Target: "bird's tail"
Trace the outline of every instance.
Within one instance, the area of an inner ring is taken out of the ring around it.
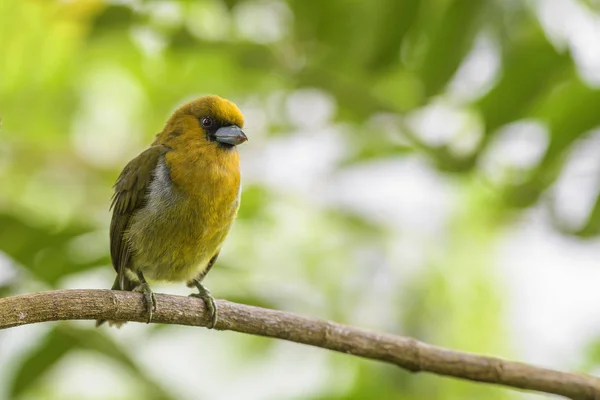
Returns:
[[[119,276],[116,277],[111,290],[120,290],[131,291],[140,283],[133,280],[128,277],[128,274],[124,274],[124,286],[125,287],[121,288],[119,282]],[[109,326],[115,326],[119,328],[127,322],[125,321],[115,321],[109,320],[108,319]],[[99,327],[108,320],[98,320],[96,322],[96,327]]]

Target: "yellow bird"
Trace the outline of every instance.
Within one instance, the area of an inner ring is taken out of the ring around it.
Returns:
[[[149,323],[156,306],[156,299],[146,279],[174,282],[183,281],[199,290],[193,296],[203,299],[211,316],[212,328],[218,319],[216,305],[209,291],[202,285],[202,281],[214,264],[237,213],[240,203],[240,180],[239,157],[236,146],[246,141],[247,137],[242,130],[244,122],[243,116],[236,104],[217,96],[205,96],[189,102],[175,111],[149,148],[128,163],[116,181],[111,207],[113,212],[110,230],[110,246],[112,263],[117,273],[112,289],[144,293]],[[110,322],[119,326],[125,322]],[[99,319],[97,326],[105,322]]]

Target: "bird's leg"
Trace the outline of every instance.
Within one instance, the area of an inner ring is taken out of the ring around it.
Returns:
[[[202,281],[214,264],[219,254],[218,253],[212,257],[207,266],[198,276],[187,284],[188,287],[194,287],[194,286],[198,289],[198,293],[193,293],[189,296],[199,298],[203,300],[209,313],[211,317],[211,324],[206,328],[212,329],[216,324],[218,316],[218,312],[216,304],[214,299],[210,292],[202,285]]]
[[[217,311],[217,307],[214,299],[210,292],[206,289],[198,279],[193,279],[188,285],[194,285],[198,288],[198,293],[194,293],[190,294],[191,297],[195,297],[199,298],[203,300],[206,306],[207,310],[211,317],[211,323],[206,328],[213,329],[216,323],[218,315]]]
[[[156,300],[155,296],[146,280],[141,271],[137,271],[137,275],[140,282],[132,291],[135,292],[143,293],[146,306],[148,318],[147,323],[149,323],[152,321],[153,313],[156,308]]]

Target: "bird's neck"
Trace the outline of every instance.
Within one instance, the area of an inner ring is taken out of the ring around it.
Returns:
[[[240,185],[239,156],[236,149],[223,149],[214,144],[214,146],[204,146],[194,149],[188,148],[183,151],[174,148],[165,155],[165,162],[170,171],[170,177],[176,189],[186,195],[196,198],[229,201],[235,201]]]

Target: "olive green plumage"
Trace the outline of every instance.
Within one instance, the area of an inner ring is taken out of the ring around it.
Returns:
[[[243,125],[243,117],[235,104],[216,96],[206,96],[184,105],[173,114],[162,131],[158,134],[152,146],[128,163],[117,180],[111,207],[113,214],[110,229],[110,246],[112,263],[117,273],[113,289],[141,291],[145,296],[150,321],[155,303],[154,297],[145,279],[165,281],[184,281],[199,288],[200,294],[216,317],[214,301],[201,282],[217,257],[239,207],[240,184],[239,157],[235,146],[245,141],[246,137],[240,129]]]

